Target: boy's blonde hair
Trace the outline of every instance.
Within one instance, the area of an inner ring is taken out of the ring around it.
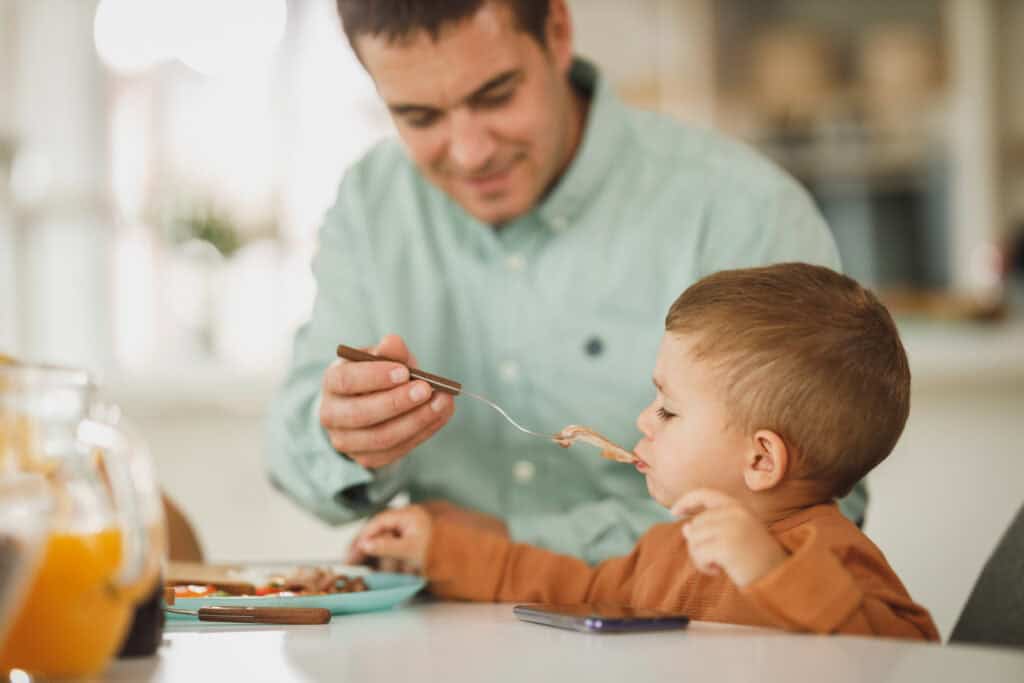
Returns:
[[[909,412],[910,370],[896,326],[888,312],[875,295],[850,278],[823,267],[799,263],[718,272],[695,283],[673,303],[666,318],[666,331],[692,336],[695,360],[712,362],[722,381],[723,398],[736,426],[748,434],[766,428],[778,433],[794,453],[792,476],[825,483],[833,496],[842,496],[890,453],[903,430]]]

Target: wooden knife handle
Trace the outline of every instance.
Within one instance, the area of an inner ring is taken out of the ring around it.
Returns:
[[[456,396],[462,392],[462,384],[456,381],[439,375],[436,375],[407,366],[411,377],[425,381],[436,390]],[[340,344],[337,348],[338,356],[347,360],[358,362],[369,361],[384,361],[395,362],[405,365],[399,361],[386,357],[374,355],[356,348]]]
[[[331,612],[325,608],[250,607],[211,606],[199,608],[197,614],[200,621],[274,624],[327,624],[331,619]]]

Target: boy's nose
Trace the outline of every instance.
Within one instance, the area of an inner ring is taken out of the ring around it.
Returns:
[[[643,434],[644,438],[650,440],[652,437],[653,432],[651,428],[651,424],[650,417],[653,411],[653,405],[649,406],[639,414],[636,420],[636,425],[639,431]]]

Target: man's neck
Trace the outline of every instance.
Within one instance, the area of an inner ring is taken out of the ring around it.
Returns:
[[[568,135],[569,143],[565,157],[562,164],[557,173],[553,184],[557,182],[565,173],[575,158],[581,145],[589,111],[592,96],[582,91],[569,80],[568,84],[569,112],[569,122]]]
[[[592,95],[579,88],[569,79],[566,84],[569,102],[567,117],[566,139],[570,140],[563,152],[562,157],[556,172],[538,201],[538,205],[545,200],[562,179],[578,153],[581,146],[589,112]],[[514,219],[503,221],[491,225],[496,230],[500,230],[507,223]]]

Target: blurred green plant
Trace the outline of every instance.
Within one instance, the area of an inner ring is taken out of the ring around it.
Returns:
[[[180,244],[193,240],[205,241],[211,245],[225,258],[230,257],[247,243],[257,239],[275,239],[278,234],[277,224],[271,218],[258,224],[247,223],[242,226],[232,214],[211,201],[186,201],[180,200],[170,205],[165,205],[154,223],[160,227],[167,241],[173,244]]]
[[[229,257],[244,244],[236,225],[226,213],[220,212],[208,206],[197,206],[172,218],[167,225],[170,240],[175,243],[181,243],[194,239],[209,242],[223,257]]]

